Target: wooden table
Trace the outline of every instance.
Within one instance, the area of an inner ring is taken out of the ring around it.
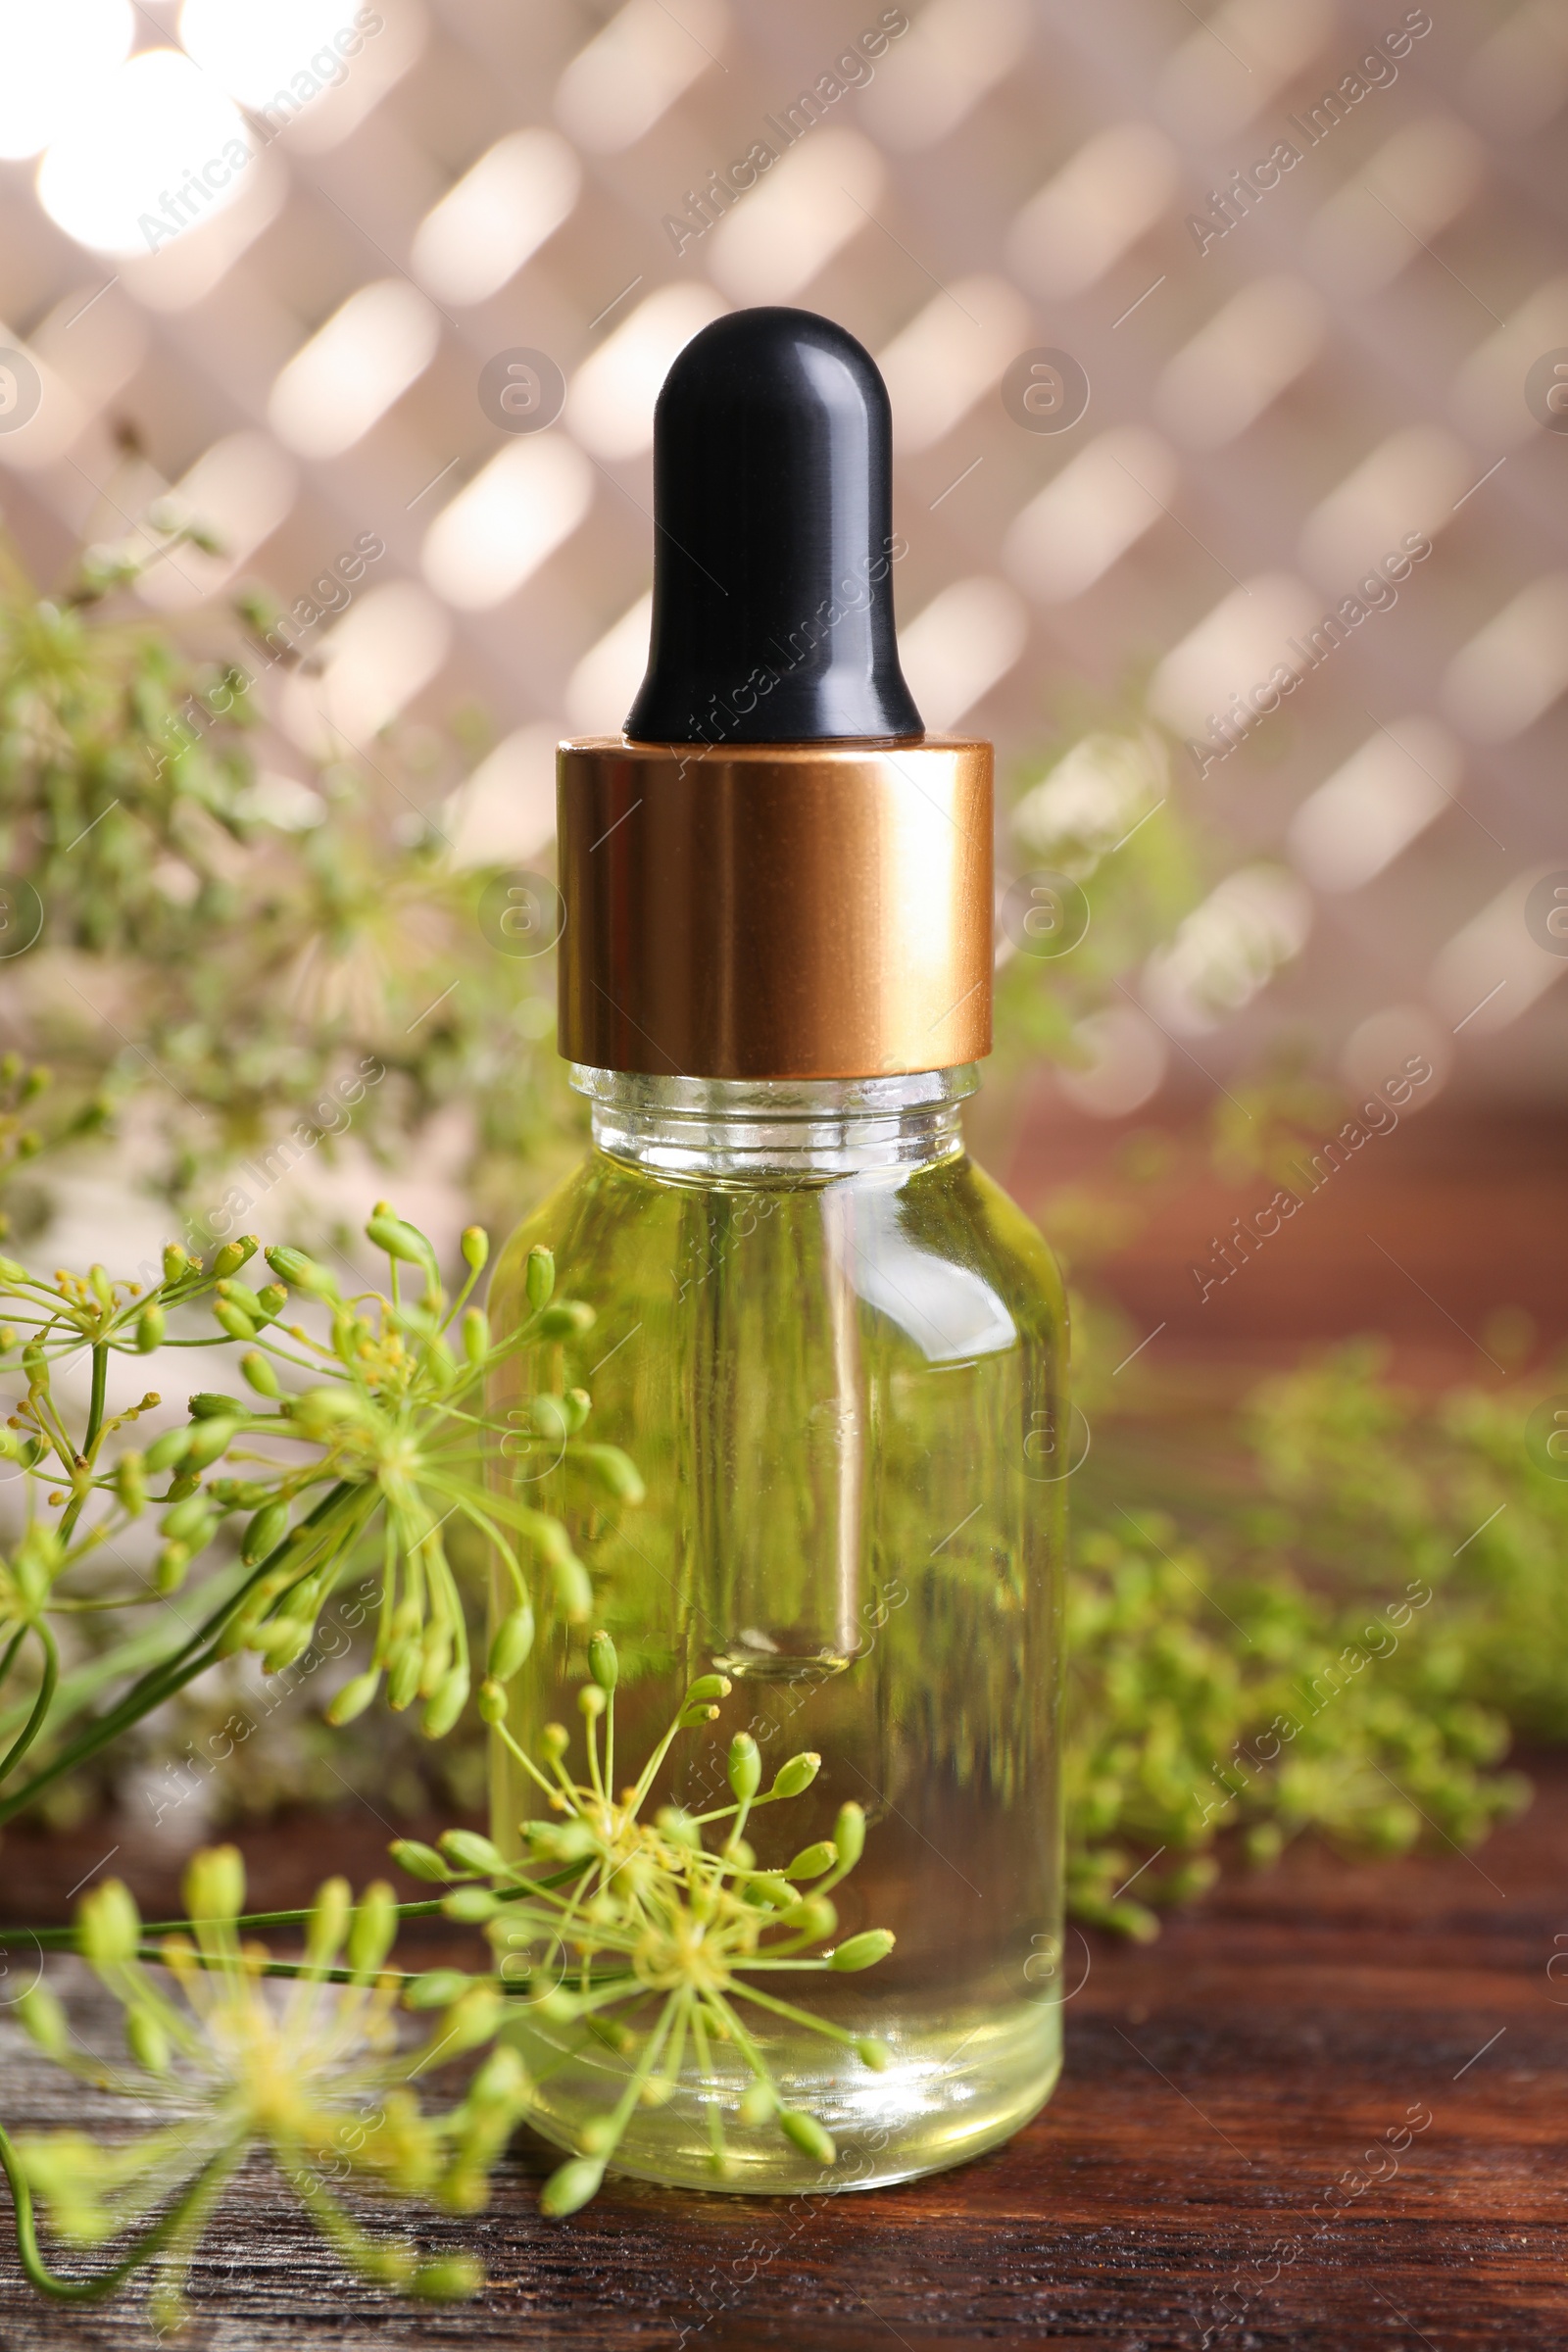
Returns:
[[[677,2194],[613,2181],[588,2211],[563,2226],[537,2216],[536,2184],[555,2158],[523,2144],[502,2170],[488,2215],[420,2229],[429,2246],[479,2246],[492,2282],[476,2305],[415,2310],[346,2279],[264,2169],[231,2196],[198,2274],[194,2346],[231,2352],[257,2347],[466,2346],[801,2348],[1068,2344],[1101,2352],[1251,2352],[1284,2345],[1302,2352],[1532,2351],[1568,2343],[1568,1762],[1544,1760],[1536,1807],[1471,1859],[1447,1849],[1386,1866],[1349,1866],[1319,1850],[1294,1853],[1274,1875],[1230,1880],[1146,1948],[1075,1940],[1066,2077],[1052,2106],[1005,2152],[909,2187],[799,2203]],[[335,1867],[363,1880],[380,1865],[379,1835],[346,1815],[250,1836],[253,1900],[272,1902]],[[2,2352],[151,2341],[134,2303],[68,2313],[39,2305],[0,2254]],[[48,1909],[112,1839],[93,1830],[44,1855],[16,1838],[0,1849],[0,1909]],[[0,2113],[22,2127],[94,2111],[0,2026]],[[134,1871],[150,1900],[170,1894]]]

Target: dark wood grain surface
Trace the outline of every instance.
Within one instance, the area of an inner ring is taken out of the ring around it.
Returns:
[[[904,2188],[790,2202],[669,2193],[612,2180],[595,2206],[564,2226],[541,2221],[535,2196],[550,2155],[522,2143],[502,2168],[488,2214],[420,2230],[428,2246],[478,2245],[492,2281],[478,2304],[416,2310],[347,2279],[262,2167],[231,2195],[198,2271],[194,2347],[411,2345],[632,2347],[920,2347],[1058,2343],[1109,2352],[1257,2352],[1262,2349],[1555,2352],[1568,2341],[1568,1763],[1541,1763],[1537,1805],[1472,1858],[1448,1849],[1373,1867],[1303,1849],[1272,1875],[1231,1879],[1146,1948],[1073,1940],[1067,2072],[1051,2107],[1004,2153]],[[339,1866],[361,1881],[380,1864],[380,1832],[361,1813],[250,1835],[253,1897],[269,1902]],[[38,2305],[0,2252],[0,2347],[130,2346],[152,2340],[135,2301],[69,2314]],[[112,1839],[93,1831],[45,1852],[17,1838],[0,1849],[0,1907],[52,1909]],[[17,2030],[0,2020],[0,2113],[22,2127],[103,2111],[27,2055]],[[150,1902],[169,1894],[151,1858],[132,1856],[132,1875]]]

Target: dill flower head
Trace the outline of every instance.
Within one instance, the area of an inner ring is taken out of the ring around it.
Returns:
[[[266,2151],[339,2255],[361,2277],[431,2298],[475,2293],[482,2275],[468,2258],[423,2260],[404,2239],[368,2233],[340,2201],[344,2184],[466,2212],[485,2202],[488,2174],[528,2102],[524,2068],[510,2048],[491,2052],[457,2104],[438,2114],[423,2109],[415,2086],[421,2074],[489,2040],[503,2012],[498,1988],[454,1971],[414,1982],[415,2000],[436,2012],[426,2030],[411,2041],[396,2013],[409,1980],[384,1968],[399,1915],[389,1886],[375,1884],[355,1902],[345,1880],[327,1881],[306,1918],[304,1959],[280,1963],[238,1931],[245,1882],[238,1851],[226,1846],[196,1855],[185,1877],[188,1933],[146,1931],[125,1886],[110,1881],[80,1906],[77,1944],[124,2012],[125,2059],[101,2063],[80,2053],[56,1996],[40,1984],[20,2004],[23,2022],[42,2050],[85,2081],[165,2112],[168,2122],[130,2137],[98,2138],[76,2131],[19,2137],[15,2152],[22,2174],[60,2238],[97,2245],[143,2225],[143,2233],[101,2282],[107,2288],[140,2263],[156,2264],[155,2317],[178,2324],[191,2261],[223,2189],[252,2149]]]
[[[623,2089],[612,2109],[583,2128],[577,2154],[546,2181],[541,2209],[559,2219],[594,2196],[639,2104],[661,2106],[694,2080],[681,2070],[692,2053],[715,2175],[730,2169],[721,2096],[711,2088],[710,2043],[733,2043],[751,2079],[731,2120],[752,2131],[775,2129],[824,2170],[837,2162],[835,2142],[817,2118],[790,2104],[742,2010],[743,2004],[820,2035],[882,2072],[891,2056],[882,2042],[828,2022],[768,1990],[774,1972],[858,1972],[887,1957],[894,1936],[875,1928],[823,1949],[838,1928],[831,1892],[861,1858],[867,1825],[858,1803],[841,1806],[832,1838],[806,1846],[783,1868],[760,1867],[745,1831],[759,1809],[802,1795],[816,1777],[821,1758],[809,1751],[787,1760],[764,1791],[758,1743],[745,1732],[731,1740],[727,1771],[734,1801],[697,1816],[668,1805],[644,1818],[660,1770],[677,1734],[714,1720],[732,1685],[719,1673],[698,1678],[632,1787],[614,1791],[614,1694],[619,1672],[612,1639],[601,1630],[588,1642],[589,1676],[577,1693],[586,1739],[586,1780],[574,1780],[564,1768],[571,1738],[564,1725],[546,1725],[536,1762],[510,1733],[505,1686],[491,1678],[480,1690],[480,1712],[545,1796],[553,1817],[522,1823],[523,1858],[512,1863],[487,1838],[453,1830],[436,1849],[404,1840],[391,1849],[406,1870],[454,1886],[442,1904],[449,1917],[488,1927],[504,1985],[528,1993],[535,2017],[592,2038],[624,2061]],[[532,1980],[539,1946],[564,1957],[561,1980],[541,1992]],[[726,1831],[716,1849],[706,1838],[721,1823]]]

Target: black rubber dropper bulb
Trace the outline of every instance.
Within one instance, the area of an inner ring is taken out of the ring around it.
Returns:
[[[655,568],[650,665],[624,726],[640,742],[736,744],[910,740],[924,729],[901,670],[893,624],[890,406],[871,355],[839,324],[808,311],[766,306],[730,314],[700,332],[678,355],[660,392],[655,422]]]

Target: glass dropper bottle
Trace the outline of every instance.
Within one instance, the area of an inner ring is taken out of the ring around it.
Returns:
[[[648,1485],[640,1509],[608,1512],[555,1472],[517,1492],[565,1518],[595,1587],[591,1623],[549,1622],[511,1690],[509,1732],[530,1749],[550,1721],[571,1722],[593,1627],[616,1643],[618,1752],[640,1758],[700,1675],[731,1684],[716,1723],[673,1751],[659,1798],[696,1815],[724,1796],[727,1744],[745,1731],[771,1769],[803,1749],[821,1766],[777,1831],[756,1816],[760,1866],[781,1868],[854,1802],[867,1823],[862,1858],[835,1891],[838,1938],[886,1927],[897,1942],[874,1970],[809,1977],[811,2012],[884,2049],[878,2070],[783,2016],[752,2020],[773,2080],[833,2135],[831,2166],[750,2113],[745,2052],[695,2043],[662,2103],[636,2107],[612,2164],[660,2182],[771,2192],[874,2185],[959,2162],[1009,2136],[1050,2095],[1060,2065],[1060,1602],[1065,1312],[1058,1273],[1040,1235],[965,1154],[959,1110],[991,1043],[992,763],[989,744],[927,736],[900,668],[894,632],[889,402],[871,357],[839,325],[808,313],[767,307],[720,318],[678,356],[657,406],[655,595],[650,668],[621,737],[561,747],[561,1048],[592,1111],[589,1157],[512,1236],[491,1293],[495,1328],[523,1320],[529,1250],[553,1250],[564,1285],[597,1310],[591,1332],[517,1354],[499,1383],[498,1410],[523,1413],[538,1392],[591,1391],[594,1435],[630,1452]],[[583,2021],[556,2022],[542,2003],[512,2030],[539,2087],[538,2128],[577,2151],[623,2097],[631,2060]],[[495,1837],[512,1850],[544,1801],[498,1738],[493,1782]]]

